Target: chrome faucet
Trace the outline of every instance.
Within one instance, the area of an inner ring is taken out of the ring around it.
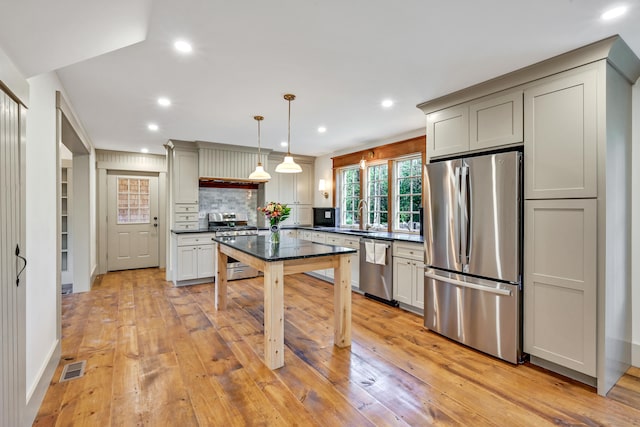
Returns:
[[[366,214],[368,218],[368,203],[365,199],[361,199],[358,201],[357,208],[358,213],[359,211],[360,218],[365,218],[365,214]],[[362,222],[365,227],[365,229],[368,229],[368,223],[367,223]]]

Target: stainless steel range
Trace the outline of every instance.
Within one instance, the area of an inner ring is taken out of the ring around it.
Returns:
[[[251,226],[247,224],[248,218],[247,214],[213,212],[208,214],[208,230],[214,232],[217,237],[225,237],[232,239],[236,236],[258,235],[258,230],[256,226]],[[254,268],[243,263],[231,257],[228,257],[227,268],[227,281],[255,277],[261,273]]]

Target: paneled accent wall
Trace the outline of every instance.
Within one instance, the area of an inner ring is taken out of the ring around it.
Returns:
[[[108,169],[137,170],[160,171],[166,171],[166,155],[147,154],[127,152],[100,150],[96,150],[96,160],[100,165],[101,168]]]
[[[200,148],[199,153],[199,176],[204,177],[233,178],[246,179],[255,169],[258,158],[257,151],[232,151],[227,149],[207,148]],[[263,151],[261,156],[263,165],[266,166],[267,158],[267,154]],[[235,147],[236,150],[241,150],[245,147]]]

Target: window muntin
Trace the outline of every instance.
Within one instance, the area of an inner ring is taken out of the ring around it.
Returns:
[[[413,157],[395,161],[395,182],[394,189],[395,197],[394,220],[393,231],[408,232],[419,232],[421,226],[420,222],[419,209],[422,204],[422,164],[421,157]]]
[[[150,203],[149,178],[117,177],[117,199],[118,207],[117,224],[146,224],[150,223]]]
[[[340,172],[341,192],[340,190],[341,200],[341,224],[346,227],[358,227],[359,223],[358,210],[358,203],[360,199],[360,171],[358,167],[344,168]]]
[[[388,163],[369,165],[366,170],[367,174],[366,184],[367,186],[367,217],[365,221],[365,226],[370,225],[376,228],[386,228],[388,224]]]

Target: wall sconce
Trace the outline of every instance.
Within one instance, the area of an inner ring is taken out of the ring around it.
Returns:
[[[328,199],[329,194],[327,190],[326,182],[324,179],[320,179],[319,182],[319,188],[318,186],[319,191],[323,196],[326,199]]]
[[[371,150],[364,154],[364,152],[359,163],[360,169],[364,170],[366,168],[367,160],[367,159],[370,160],[374,157],[374,152]],[[365,158],[366,156],[366,160]]]

